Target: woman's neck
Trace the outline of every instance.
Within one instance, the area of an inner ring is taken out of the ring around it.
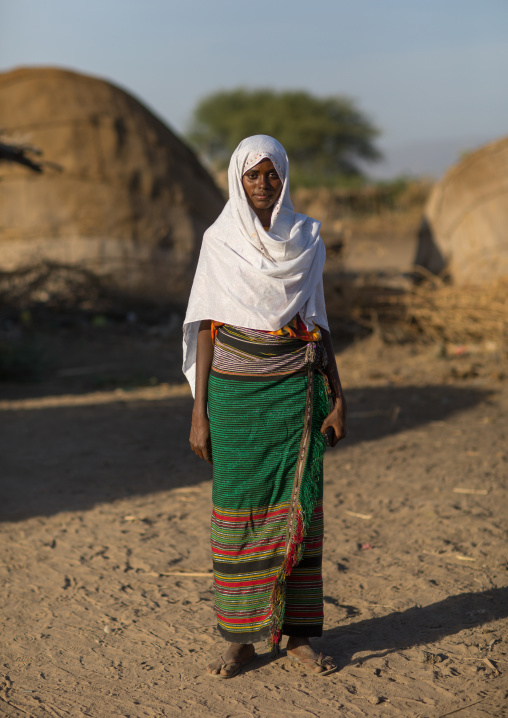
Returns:
[[[253,210],[264,228],[268,227],[269,228],[271,224],[271,220],[273,209],[272,207],[265,209],[253,209]]]

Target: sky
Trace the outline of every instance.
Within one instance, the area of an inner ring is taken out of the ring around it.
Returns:
[[[22,65],[56,65],[109,79],[137,96],[179,133],[185,133],[198,100],[214,91],[239,87],[307,90],[319,96],[348,95],[382,132],[377,143],[385,155],[385,162],[372,172],[382,177],[405,172],[438,174],[462,152],[508,134],[508,0],[270,0],[25,0],[0,0],[0,72]]]

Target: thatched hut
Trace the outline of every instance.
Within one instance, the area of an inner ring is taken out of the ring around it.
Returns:
[[[415,263],[436,274],[446,272],[457,285],[485,283],[497,278],[508,276],[508,137],[484,147],[468,155],[460,162],[449,170],[442,180],[435,185],[426,206]]]
[[[167,126],[130,94],[106,81],[65,70],[52,68],[22,68],[0,75],[0,139],[6,150],[0,163],[0,269],[6,271],[44,261],[79,266],[107,279],[109,286],[135,297],[161,301],[186,298],[204,229],[218,216],[223,206],[223,196],[194,154]]]

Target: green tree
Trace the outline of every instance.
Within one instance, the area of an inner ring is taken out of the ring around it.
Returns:
[[[324,181],[340,182],[344,178],[359,178],[363,176],[361,161],[373,161],[382,157],[373,141],[380,132],[355,105],[352,99],[338,96],[334,97],[318,98],[304,91],[237,90],[216,92],[203,98],[195,109],[188,137],[198,150],[203,155],[218,169],[226,167],[233,150],[244,137],[256,134],[266,134],[276,137],[285,147],[291,162],[292,178],[305,183]]]

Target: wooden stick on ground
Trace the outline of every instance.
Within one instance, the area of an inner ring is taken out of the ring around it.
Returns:
[[[473,702],[461,707],[440,715],[439,718],[445,718],[450,715],[454,714],[460,711],[464,710],[480,703],[485,700],[485,698],[481,698],[480,700]]]

